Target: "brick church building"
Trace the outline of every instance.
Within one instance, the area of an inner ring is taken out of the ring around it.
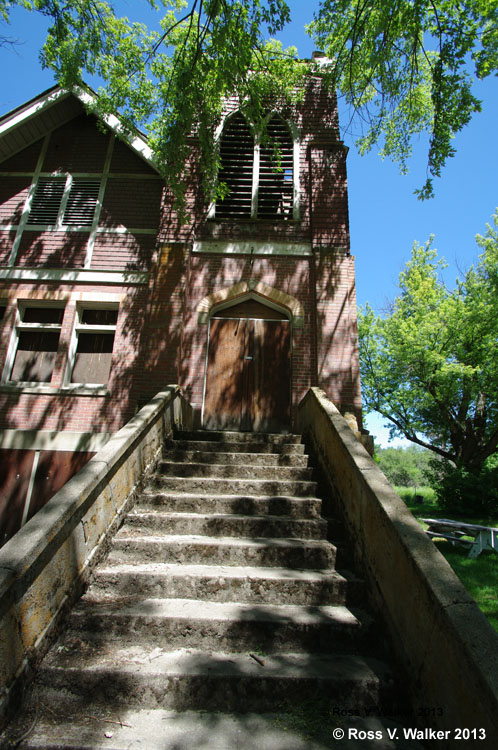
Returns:
[[[13,535],[137,410],[167,384],[178,383],[195,410],[198,427],[285,432],[293,428],[296,407],[310,386],[318,384],[361,431],[361,409],[357,346],[354,259],[350,253],[345,148],[339,137],[336,100],[322,89],[319,77],[310,77],[304,100],[293,109],[267,111],[268,130],[279,144],[280,166],[275,171],[274,150],[259,142],[257,130],[230,102],[218,130],[222,179],[231,190],[224,200],[208,206],[198,186],[194,137],[189,168],[188,224],[179,223],[168,187],[157,170],[145,136],[123,137],[118,117],[99,122],[84,109],[93,94],[87,90],[68,92],[55,87],[0,118],[0,545]]]

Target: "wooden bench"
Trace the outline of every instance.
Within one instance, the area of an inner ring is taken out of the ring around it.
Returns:
[[[436,538],[442,538],[447,540],[454,544],[459,544],[469,548],[468,558],[476,559],[482,551],[489,549],[498,553],[498,529],[496,528],[445,519],[432,519],[420,518],[420,520],[427,524],[428,528],[425,532],[431,539]]]

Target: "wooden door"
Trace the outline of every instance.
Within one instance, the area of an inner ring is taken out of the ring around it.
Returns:
[[[275,319],[267,319],[246,317],[232,318],[212,318],[210,325],[204,409],[204,427],[208,429],[226,429],[281,432],[290,429],[290,322],[279,315],[274,315]],[[233,309],[232,315],[246,311]],[[253,315],[255,310],[253,305],[250,311]]]

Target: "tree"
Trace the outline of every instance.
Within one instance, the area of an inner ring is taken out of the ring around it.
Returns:
[[[53,69],[59,84],[67,89],[83,85],[84,78],[95,77],[102,82],[94,108],[102,115],[119,113],[122,124],[130,133],[145,127],[158,166],[181,207],[184,195],[182,176],[192,147],[191,136],[195,134],[198,145],[198,165],[208,200],[215,197],[217,188],[218,155],[214,146],[215,128],[219,123],[224,101],[231,96],[236,97],[253,122],[261,121],[268,102],[277,100],[283,105],[296,99],[305,70],[294,48],[284,51],[278,42],[264,40],[280,31],[289,18],[289,10],[284,0],[194,0],[189,4],[182,0],[146,0],[146,4],[157,12],[157,28],[152,28],[117,15],[112,5],[104,0],[19,0],[12,2],[0,1],[0,11],[6,19],[11,5],[19,5],[53,19],[41,56],[42,65]]]
[[[378,315],[367,305],[359,314],[360,365],[365,408],[380,412],[390,423],[391,435],[402,435],[470,472],[478,473],[488,457],[498,451],[498,210],[494,217],[494,227],[488,226],[485,235],[475,237],[483,251],[476,266],[472,266],[452,290],[447,289],[438,276],[445,261],[439,260],[430,240],[424,246],[414,245],[411,258],[399,277],[400,294],[384,316]]]
[[[361,152],[369,151],[378,141],[383,141],[382,155],[399,161],[404,172],[414,136],[424,132],[429,134],[428,163],[428,177],[424,186],[417,193],[422,199],[433,196],[433,177],[439,177],[447,158],[454,155],[453,136],[468,124],[473,114],[480,111],[481,103],[471,91],[474,81],[496,73],[498,65],[498,0],[322,0],[319,12],[309,28],[315,40],[334,62],[330,72],[331,80],[364,122],[366,130],[357,143]]]
[[[431,483],[433,473],[430,467],[429,460],[433,454],[428,451],[417,446],[409,446],[405,448],[395,448],[391,447],[383,448],[376,448],[375,455],[382,470],[392,484],[397,486],[414,487],[420,487]]]
[[[0,0],[0,17],[8,21],[10,8],[18,5],[53,19],[41,56],[42,64],[54,70],[57,81],[68,89],[94,76],[103,81],[97,104],[101,114],[120,112],[130,131],[146,126],[160,168],[181,202],[182,188],[181,176],[189,153],[188,135],[195,131],[200,143],[200,169],[209,198],[214,196],[218,163],[213,137],[224,97],[236,95],[255,122],[272,95],[284,102],[295,97],[306,68],[298,62],[296,49],[283,50],[277,42],[266,40],[278,34],[291,17],[286,0],[159,0],[145,0],[145,5],[156,11],[157,22],[151,28],[118,15],[107,0]],[[471,90],[475,80],[498,72],[498,0],[323,0],[309,31],[331,60],[319,72],[331,88],[340,91],[367,129],[357,143],[362,153],[382,141],[382,154],[399,161],[405,171],[414,135],[429,133],[428,178],[418,196],[427,197],[433,194],[432,178],[439,175],[446,160],[455,153],[452,138],[482,106]]]

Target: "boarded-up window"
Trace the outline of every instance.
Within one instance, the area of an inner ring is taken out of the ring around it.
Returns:
[[[109,381],[118,311],[117,308],[108,309],[94,308],[81,308],[78,312],[78,321],[76,325],[76,346],[71,376],[71,383],[94,384],[105,384]]]
[[[60,332],[64,311],[63,307],[19,307],[19,317],[15,334],[17,339],[13,364],[10,376],[10,380],[18,382],[50,382],[58,349]]]

